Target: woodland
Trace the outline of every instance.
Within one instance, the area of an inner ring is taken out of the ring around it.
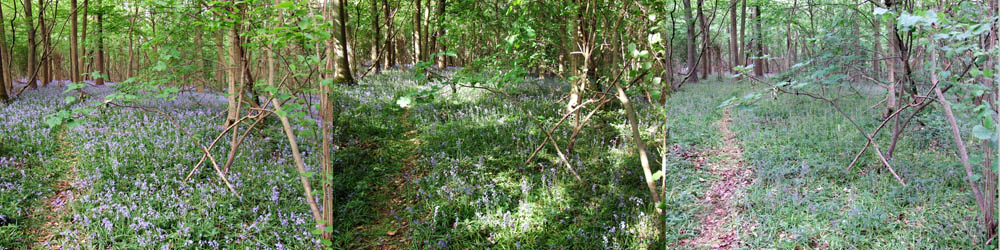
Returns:
[[[0,249],[997,249],[998,149],[998,0],[149,0],[0,0]]]

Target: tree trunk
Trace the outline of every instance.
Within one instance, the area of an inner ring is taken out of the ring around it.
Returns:
[[[745,38],[746,28],[747,4],[746,0],[743,0],[742,2],[740,22],[739,40],[738,55],[737,59],[739,60],[739,65],[746,65],[748,60],[746,58],[746,42]]]
[[[763,44],[762,22],[760,6],[754,6],[754,19],[755,23],[756,37],[754,43],[755,48],[756,46],[756,56],[754,66],[754,71],[756,76],[763,76],[765,67],[763,57],[764,56],[763,47],[762,42]]]
[[[37,82],[38,76],[36,60],[37,53],[36,48],[37,43],[36,42],[35,27],[33,23],[32,12],[32,4],[31,0],[25,0],[24,3],[25,20],[27,32],[27,42],[28,52],[25,70],[29,75],[28,87],[31,89],[37,89]]]
[[[421,15],[422,9],[421,5],[423,0],[414,0],[415,7],[414,20],[414,26],[413,53],[414,63],[418,62],[423,60],[422,53],[423,53],[422,46],[422,39],[423,37],[421,25],[422,27],[422,13]]]
[[[873,18],[873,26],[874,36],[872,40],[873,42],[873,50],[874,50],[872,58],[872,78],[879,80],[881,79],[881,59],[880,57],[882,53],[880,40],[882,39],[880,34],[881,30],[881,17],[877,16]]]
[[[791,27],[792,21],[795,16],[795,11],[797,7],[797,0],[793,0],[793,4],[792,8],[789,12],[788,19],[786,22],[786,48],[784,65],[785,69],[790,68],[793,62],[792,59],[793,51],[794,49],[792,39],[792,31]]]
[[[644,178],[651,195],[654,204],[659,204],[660,198],[653,178],[645,144],[641,137],[638,123],[638,119],[634,110],[631,105],[629,100],[625,92],[621,87],[622,83],[614,84],[617,92],[617,98],[623,106],[631,128],[632,136],[632,140],[640,157],[640,162],[643,169]],[[662,213],[658,208],[657,211]]]
[[[71,0],[71,17],[70,48],[70,71],[71,77],[70,81],[77,83],[81,81],[80,76],[79,56],[78,33],[78,20],[77,13],[78,11],[77,0]]]
[[[40,30],[40,39],[42,44],[39,63],[40,63],[39,75],[41,73],[41,86],[43,87],[47,86],[51,79],[50,63],[48,59],[50,53],[49,46],[50,47],[48,29],[44,22],[45,12],[45,5],[44,0],[39,0],[38,27]]]
[[[708,24],[703,10],[704,0],[698,0],[697,5],[697,17],[700,23],[701,32],[702,38],[702,52],[700,56],[699,56],[702,68],[703,78],[708,78],[712,72],[711,63],[711,49],[710,28]]]
[[[387,55],[383,58],[384,62],[384,68],[387,69],[395,64],[395,51],[396,51],[393,34],[394,33],[393,26],[393,20],[391,11],[391,7],[388,0],[382,0],[384,18],[386,25],[384,44],[385,48],[383,53]]]
[[[104,56],[103,27],[103,13],[97,15],[98,43],[97,47],[96,66],[97,70],[101,75],[101,77],[95,79],[95,85],[103,85],[105,82],[105,78],[109,75],[105,71],[105,66],[104,62],[105,60]]]
[[[222,31],[219,30],[215,32],[215,42],[217,54],[217,66],[215,72],[215,85],[221,88],[222,82],[227,82],[225,73],[228,72],[226,64],[225,56],[224,39]]]
[[[730,36],[730,44],[729,48],[731,67],[735,66],[739,64],[738,59],[738,48],[739,46],[737,40],[737,3],[738,0],[731,0],[730,5],[730,24],[729,28]]]
[[[8,62],[10,59],[10,54],[8,53],[6,41],[6,30],[5,28],[6,24],[3,9],[0,7],[0,102],[6,102],[10,99],[9,94],[12,77]]]
[[[237,79],[240,75],[241,67],[238,67],[239,63],[239,51],[238,53],[240,39],[239,38],[239,26],[237,22],[230,30],[229,39],[230,39],[228,71],[228,99],[227,112],[226,127],[230,126],[239,119],[239,106],[238,97],[242,96],[242,94],[238,89],[238,84]]]
[[[80,37],[80,41],[78,55],[78,68],[79,73],[78,78],[81,82],[85,80],[84,74],[88,72],[85,71],[85,62],[87,61],[83,59],[88,57],[88,43],[87,43],[89,15],[88,13],[89,9],[89,0],[84,0],[82,8],[83,9],[82,18]]]
[[[344,8],[344,2],[341,0],[332,0],[333,7],[331,16],[334,23],[333,29],[334,29],[333,35],[335,64],[335,70],[336,74],[334,78],[334,83],[353,85],[355,82],[349,62],[349,54],[347,43],[347,26],[348,14]]]
[[[378,6],[378,1],[372,0],[372,13],[373,17],[372,26],[374,33],[372,47],[372,51],[371,56],[373,65],[375,69],[376,74],[381,73],[382,69],[382,64],[380,61],[381,57],[384,57],[381,47],[382,43],[381,42],[382,35],[381,34],[381,22],[379,21],[380,15],[379,17],[380,12]]]
[[[695,25],[696,21],[693,17],[690,0],[682,0],[684,7],[684,14],[687,27],[687,33],[686,54],[687,74],[691,76],[687,78],[691,82],[697,82],[699,79],[696,68],[696,36]]]
[[[446,50],[446,46],[443,45],[443,41],[440,41],[445,34],[445,30],[443,24],[445,20],[446,0],[439,0],[437,8],[437,18],[435,28],[436,26],[437,31],[431,43],[438,47],[438,52],[442,52]],[[443,54],[438,56],[437,61],[437,66],[442,69],[446,67],[446,58]]]

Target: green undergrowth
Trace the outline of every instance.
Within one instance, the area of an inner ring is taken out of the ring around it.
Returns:
[[[907,249],[967,249],[982,244],[982,233],[978,226],[976,205],[964,179],[965,175],[949,143],[950,139],[939,110],[932,106],[917,118],[899,144],[891,163],[906,182],[906,186],[899,184],[874,156],[870,148],[853,169],[846,170],[855,154],[865,143],[864,137],[828,103],[800,96],[781,96],[760,101],[754,109],[734,112],[733,129],[743,143],[745,162],[756,171],[754,183],[746,189],[747,197],[738,205],[746,211],[746,220],[755,222],[754,227],[743,235],[748,248]],[[884,95],[876,91],[864,91],[847,95],[836,102],[867,131],[873,131],[881,122],[879,105],[870,110]],[[877,139],[883,151],[888,147],[890,134],[883,132]]]

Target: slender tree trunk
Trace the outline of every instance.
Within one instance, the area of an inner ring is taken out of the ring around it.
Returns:
[[[393,34],[394,34],[393,19],[391,15],[391,7],[388,0],[382,0],[383,12],[386,25],[384,44],[385,48],[383,53],[387,55],[383,58],[384,62],[384,68],[387,69],[395,64],[395,46]]]
[[[103,85],[105,82],[105,78],[108,77],[108,73],[105,70],[105,54],[103,34],[103,13],[97,15],[97,23],[96,21],[98,31],[97,54],[96,63],[97,71],[101,74],[100,78],[95,79],[95,85]]]
[[[8,62],[10,59],[10,54],[8,53],[6,39],[6,20],[4,16],[3,8],[0,8],[0,102],[7,102],[10,98],[9,87],[11,84],[12,76]]]
[[[217,66],[215,72],[215,85],[221,88],[222,82],[227,82],[226,75],[227,69],[227,65],[225,57],[224,39],[222,31],[220,30],[214,32],[215,37],[215,41],[217,56]]]
[[[423,0],[414,0],[415,7],[414,20],[414,28],[413,53],[414,63],[418,62],[423,60],[422,53],[423,53],[422,44],[422,40],[423,38],[421,25],[422,27],[422,13],[421,15],[422,9],[421,5]]]
[[[729,28],[730,36],[730,45],[729,49],[731,66],[739,65],[738,56],[738,51],[739,46],[737,40],[738,36],[737,23],[737,0],[731,0],[730,5],[730,24]]]
[[[334,23],[333,31],[334,39],[333,38],[334,45],[335,69],[336,75],[334,79],[334,83],[352,85],[356,83],[349,63],[349,50],[348,52],[347,37],[348,14],[344,8],[344,2],[341,0],[333,0],[332,19]]]
[[[882,38],[881,37],[881,17],[873,17],[873,26],[874,36],[872,40],[873,42],[873,46],[872,69],[872,78],[879,80],[881,79],[881,61],[882,47],[880,42]]]
[[[37,44],[36,42],[35,27],[33,23],[32,12],[32,0],[25,0],[24,3],[25,21],[27,32],[27,45],[28,49],[27,62],[25,70],[29,75],[28,87],[31,89],[37,89],[37,84],[38,74],[36,60],[37,53],[36,48]]]
[[[71,77],[70,81],[77,83],[81,81],[80,76],[79,55],[78,34],[78,20],[77,13],[79,10],[77,4],[78,0],[71,0],[71,10],[72,8],[70,19],[71,17],[70,50],[70,71]]]
[[[89,57],[88,50],[89,46],[87,39],[88,34],[89,10],[89,0],[84,0],[82,8],[83,10],[82,14],[80,38],[80,50],[78,56],[78,70],[80,74],[78,77],[83,82],[86,78],[83,73],[89,73],[84,69],[87,69],[85,63],[88,61],[84,59]]]
[[[132,77],[134,74],[134,70],[138,67],[135,54],[136,47],[134,46],[135,40],[133,37],[134,31],[139,10],[138,5],[135,5],[133,15],[129,29],[128,34],[128,56],[125,76],[122,78]],[[200,49],[200,30],[196,36],[196,47]]]
[[[746,65],[748,61],[746,57],[746,42],[745,38],[746,28],[747,4],[747,0],[742,0],[742,5],[740,19],[739,43],[740,45],[738,49],[738,55],[737,59],[738,59],[740,65]]]
[[[431,43],[438,47],[438,52],[442,52],[446,50],[446,46],[444,46],[441,40],[445,33],[443,25],[445,21],[446,0],[439,0],[437,8],[437,18],[435,28],[436,26],[437,31]],[[437,64],[438,68],[446,68],[446,56],[440,54],[437,59]]]
[[[45,10],[46,8],[44,0],[39,0],[38,26],[40,30],[40,39],[42,44],[39,63],[40,63],[40,68],[39,70],[42,87],[46,87],[51,80],[51,75],[49,58],[50,54],[50,48],[48,28],[45,23]]]
[[[372,47],[371,59],[374,67],[375,67],[376,74],[381,73],[382,69],[382,64],[380,60],[384,55],[381,49],[382,44],[381,39],[382,37],[381,30],[380,13],[378,6],[378,1],[372,0],[372,13],[373,17],[372,26],[374,33]]]
[[[756,48],[756,56],[754,66],[754,71],[756,76],[763,76],[765,68],[763,57],[764,56],[763,47],[762,42],[763,44],[762,22],[760,6],[754,6],[754,18],[756,34],[754,44]]]
[[[631,128],[632,136],[632,140],[640,157],[640,162],[643,169],[644,178],[651,195],[654,204],[659,204],[660,200],[659,194],[656,187],[655,181],[653,178],[645,144],[641,137],[638,123],[638,119],[634,110],[625,92],[620,84],[614,84],[617,94],[617,98],[623,106]],[[658,209],[656,210],[660,213],[663,213]]]
[[[690,82],[695,82],[699,81],[696,66],[696,38],[697,34],[695,30],[695,25],[696,21],[693,16],[690,0],[682,0],[684,7],[684,13],[687,29],[686,55],[687,73],[691,76],[688,78]]]
[[[794,49],[792,39],[792,21],[795,16],[795,12],[797,7],[797,0],[793,0],[793,4],[792,8],[789,12],[788,19],[786,22],[786,50],[784,60],[785,58],[784,64],[784,68],[786,69],[790,68],[793,62],[792,59],[792,52]]]
[[[704,0],[698,0],[697,5],[697,17],[700,23],[701,34],[702,36],[702,49],[703,53],[699,57],[701,62],[700,66],[702,66],[703,78],[708,78],[712,72],[711,63],[711,49],[710,28],[707,22],[707,19],[704,14]]]
[[[229,62],[227,66],[228,78],[228,100],[226,126],[230,126],[239,119],[239,104],[238,99],[242,94],[238,88],[238,79],[241,74],[241,67],[238,67],[239,63],[239,41],[240,43],[239,33],[240,25],[237,23],[230,29],[229,40],[230,45],[229,50]]]

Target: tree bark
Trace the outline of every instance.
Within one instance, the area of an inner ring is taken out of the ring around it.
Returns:
[[[396,50],[393,33],[394,33],[393,20],[391,12],[391,7],[388,0],[382,0],[383,10],[384,17],[386,25],[384,44],[385,48],[383,53],[387,53],[384,59],[384,68],[388,69],[395,64]]]
[[[38,27],[40,30],[40,34],[39,34],[42,45],[42,51],[41,49],[39,64],[40,62],[39,74],[41,74],[41,86],[45,88],[51,80],[51,71],[49,65],[51,64],[49,61],[50,52],[49,48],[50,46],[48,28],[45,24],[45,8],[46,8],[44,0],[38,0],[39,7],[38,18]]]
[[[33,23],[32,10],[32,0],[25,0],[24,3],[25,20],[27,32],[27,42],[28,52],[25,70],[29,75],[28,88],[33,89],[37,89],[37,83],[38,77],[36,57],[37,56],[36,45],[36,31]]]
[[[105,82],[105,78],[109,76],[105,70],[105,66],[104,62],[105,60],[104,56],[103,27],[103,13],[99,13],[97,17],[98,40],[96,62],[96,66],[97,70],[101,75],[101,77],[95,79],[95,85],[103,85]]]
[[[414,28],[413,53],[414,63],[418,62],[423,60],[422,38],[423,38],[422,30],[421,25],[422,27],[422,13],[421,15],[422,9],[421,5],[423,0],[414,0],[415,7],[414,20]]]
[[[695,30],[695,25],[696,21],[693,16],[690,0],[682,0],[684,7],[684,14],[687,27],[686,57],[687,73],[691,76],[687,78],[691,82],[698,82],[699,80],[696,67],[696,38],[697,34]]]
[[[79,10],[77,5],[78,1],[76,0],[71,0],[71,10],[72,8],[70,19],[71,17],[70,48],[70,71],[71,77],[70,81],[77,83],[81,81],[80,76],[81,75],[79,61],[78,27],[78,18],[77,13]]]
[[[710,27],[704,14],[704,0],[698,0],[697,5],[697,17],[700,23],[700,26],[702,38],[702,49],[703,53],[699,56],[701,63],[700,65],[702,69],[703,78],[708,78],[711,73],[712,73],[711,62],[712,49],[711,48]]]
[[[755,23],[756,37],[754,43],[756,52],[756,56],[754,66],[754,72],[756,76],[763,76],[765,67],[763,58],[764,54],[763,49],[763,39],[762,26],[761,13],[760,6],[754,6],[754,19]]]
[[[786,70],[791,67],[793,62],[792,58],[794,53],[793,52],[794,49],[792,39],[792,21],[795,16],[795,12],[797,7],[797,0],[793,0],[793,5],[787,17],[788,19],[786,22],[786,50],[784,59],[784,67]]]
[[[739,65],[746,65],[748,61],[746,57],[746,42],[745,38],[746,28],[747,4],[746,0],[743,0],[742,3],[739,32],[739,43],[740,45],[738,49],[738,55],[737,59],[739,60]]]
[[[379,61],[381,57],[384,57],[383,53],[381,49],[382,48],[381,37],[382,39],[381,31],[380,12],[378,6],[378,1],[372,0],[372,13],[373,17],[372,26],[374,33],[372,47],[371,59],[375,70],[376,74],[381,73],[383,64]]]
[[[731,67],[739,64],[738,59],[738,48],[739,46],[737,40],[738,35],[737,32],[737,0],[731,0],[730,7],[730,24],[729,28],[730,36],[730,44],[729,48]]]
[[[230,30],[229,39],[230,39],[228,71],[228,98],[227,113],[226,126],[229,126],[236,122],[239,118],[239,106],[238,97],[242,95],[238,89],[237,79],[240,75],[240,67],[236,66],[239,64],[238,53],[240,39],[239,38],[239,25],[237,22]]]
[[[10,99],[9,95],[9,87],[11,83],[12,75],[8,63],[10,56],[7,51],[6,36],[6,30],[5,28],[6,24],[3,9],[0,7],[0,102],[6,102]]]
[[[640,158],[640,162],[643,169],[644,178],[651,195],[654,204],[659,204],[660,198],[653,178],[645,144],[641,137],[640,131],[639,130],[638,119],[634,110],[625,92],[620,84],[614,84],[617,92],[617,98],[623,106],[631,128],[632,135],[632,139]]]
[[[334,23],[333,41],[334,48],[335,70],[336,74],[334,78],[334,83],[352,85],[356,83],[349,63],[349,58],[350,54],[348,50],[347,41],[347,26],[348,14],[345,10],[343,0],[332,0],[333,7],[332,14],[331,16]]]
[[[872,40],[873,42],[873,50],[874,50],[872,58],[872,77],[878,80],[881,80],[881,59],[880,57],[882,53],[882,47],[880,42],[882,38],[881,37],[881,17],[877,16],[873,18],[873,26],[874,36]]]
[[[439,0],[437,8],[436,20],[435,25],[437,31],[432,40],[431,44],[436,47],[438,47],[438,52],[442,52],[446,50],[446,46],[444,46],[441,40],[445,33],[445,30],[443,26],[445,20],[446,0]],[[443,54],[438,56],[437,61],[437,66],[442,69],[446,67],[446,58]]]

